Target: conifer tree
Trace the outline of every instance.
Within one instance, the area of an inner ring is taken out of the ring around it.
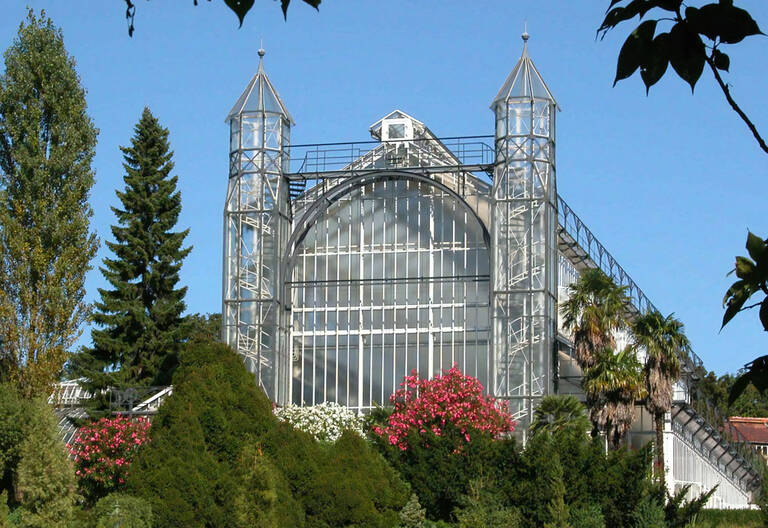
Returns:
[[[63,444],[58,437],[57,421],[52,409],[43,398],[31,402],[26,418],[24,439],[19,447],[20,457],[17,470],[17,489],[20,500],[21,515],[20,526],[27,528],[70,528],[76,499],[76,489],[75,470]]]
[[[110,284],[112,289],[98,289],[102,299],[95,304],[94,321],[98,327],[92,331],[93,347],[78,354],[75,370],[88,379],[85,387],[91,390],[115,386],[165,385],[170,383],[171,375],[177,363],[179,350],[188,337],[189,325],[184,315],[186,287],[178,287],[181,263],[191,249],[182,247],[189,230],[174,231],[181,209],[181,196],[176,187],[178,178],[170,174],[174,166],[168,139],[169,133],[146,107],[138,123],[130,147],[122,147],[125,189],[117,192],[122,208],[113,208],[119,224],[111,227],[115,242],[106,242],[114,257],[105,259],[101,271]]]
[[[67,54],[61,33],[43,13],[38,17],[30,10],[27,20],[20,26],[17,37],[5,53],[5,70],[0,79],[0,382],[10,382],[22,396],[48,395],[68,356],[68,349],[79,336],[79,327],[87,315],[84,280],[99,242],[88,227],[92,213],[87,197],[95,179],[91,164],[98,134],[86,112],[85,94],[76,71],[73,58]]]

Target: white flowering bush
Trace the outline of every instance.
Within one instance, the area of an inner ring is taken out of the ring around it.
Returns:
[[[327,402],[318,405],[303,407],[292,405],[276,408],[274,412],[279,419],[290,424],[294,427],[311,435],[319,441],[336,442],[345,430],[351,430],[364,438],[363,419],[347,408],[334,402]]]

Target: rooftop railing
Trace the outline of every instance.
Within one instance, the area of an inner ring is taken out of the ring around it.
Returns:
[[[624,269],[559,195],[558,198],[558,221],[563,239],[574,254],[571,258],[579,258],[579,250],[583,251],[582,259],[588,260],[614,280],[618,285],[626,287],[628,295],[635,310],[639,313],[643,313],[649,310],[658,310]],[[703,368],[703,361],[691,350],[688,356],[683,359],[689,373],[693,374],[699,368]]]
[[[291,145],[289,152],[290,160],[288,176],[295,175],[316,175],[320,173],[333,173],[365,168],[459,167],[466,166],[469,171],[489,170],[494,162],[493,136],[480,135],[442,138],[420,138],[408,140],[372,141]],[[372,162],[383,160],[382,167],[375,166]],[[380,156],[382,148],[386,151],[384,157]]]

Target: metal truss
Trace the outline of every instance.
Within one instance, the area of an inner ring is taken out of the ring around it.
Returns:
[[[224,215],[223,340],[244,357],[247,367],[256,374],[259,382],[269,397],[278,402],[287,402],[288,386],[287,328],[281,295],[280,259],[291,228],[291,215],[288,183],[283,174],[286,170],[291,118],[266,75],[260,62],[259,69],[226,119],[230,127],[230,156],[229,181]]]
[[[491,302],[493,335],[492,350],[494,361],[494,393],[497,397],[509,399],[510,408],[523,430],[527,429],[538,399],[552,391],[552,360],[554,353],[556,291],[555,206],[556,191],[554,163],[554,114],[557,106],[553,99],[528,96],[508,96],[496,102],[493,108],[496,116],[496,162],[493,185],[492,244],[492,297]]]

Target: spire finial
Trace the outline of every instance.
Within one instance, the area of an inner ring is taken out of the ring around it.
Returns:
[[[266,53],[265,49],[263,47],[263,39],[260,39],[260,47],[257,52],[259,57],[259,71],[263,73],[263,58]]]
[[[257,53],[259,54],[260,60],[260,62],[263,58],[266,52],[264,48],[263,47],[263,38],[260,38],[260,46]]]
[[[524,24],[524,31],[521,36],[522,40],[524,41],[524,45],[527,44],[528,39],[529,41],[530,36],[527,31],[527,21],[525,21]]]

